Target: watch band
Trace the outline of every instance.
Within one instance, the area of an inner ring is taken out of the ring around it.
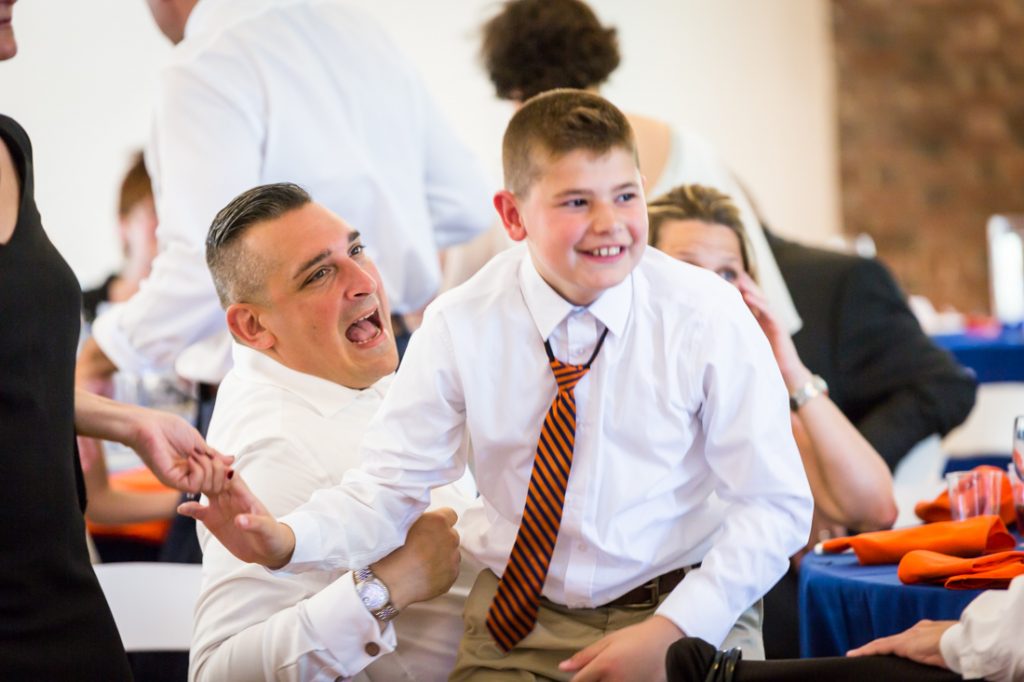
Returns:
[[[353,572],[353,578],[357,593],[364,604],[373,616],[382,623],[387,623],[393,619],[398,615],[399,611],[390,601],[390,594],[387,587],[373,572],[369,567],[364,567]],[[372,608],[363,594],[364,584],[368,583],[372,583],[378,586],[387,597],[386,603],[382,606],[376,609]]]
[[[794,391],[790,396],[790,407],[791,411],[795,412],[812,399],[819,395],[827,394],[828,390],[827,384],[823,378],[815,374],[810,377],[807,382]]]

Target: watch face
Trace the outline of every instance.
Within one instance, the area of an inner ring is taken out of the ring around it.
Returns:
[[[385,586],[377,580],[369,580],[358,585],[358,591],[361,600],[368,610],[372,611],[376,611],[383,608],[389,602],[389,595]]]

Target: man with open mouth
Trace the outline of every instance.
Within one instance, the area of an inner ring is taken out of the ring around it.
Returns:
[[[210,439],[237,455],[232,489],[252,489],[274,514],[287,513],[322,488],[337,485],[346,471],[359,465],[357,445],[387,390],[398,359],[389,306],[378,271],[365,252],[358,232],[294,184],[260,185],[240,195],[216,215],[207,239],[207,259],[233,338],[233,367],[220,386],[209,432]],[[310,679],[325,670],[344,679],[363,670],[371,680],[427,679],[446,679],[461,633],[461,607],[468,585],[434,600],[422,610],[408,605],[445,593],[458,573],[459,553],[452,509],[426,514],[425,523],[412,527],[405,546],[360,572],[314,571],[291,575],[275,574],[238,560],[203,527],[198,528],[204,555],[203,583],[194,625],[190,680]],[[436,505],[462,509],[471,498],[450,487],[435,497]]]

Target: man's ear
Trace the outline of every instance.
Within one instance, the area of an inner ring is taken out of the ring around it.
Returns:
[[[251,304],[239,303],[230,305],[226,311],[226,318],[229,330],[238,341],[247,346],[257,350],[270,350],[276,343],[276,336],[261,322],[259,308]]]
[[[507,190],[501,190],[494,195],[493,202],[508,235],[514,241],[522,241],[527,235],[517,203],[515,195]]]

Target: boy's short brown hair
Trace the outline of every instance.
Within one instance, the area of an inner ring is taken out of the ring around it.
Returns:
[[[653,199],[648,202],[649,226],[648,241],[651,246],[656,246],[659,240],[662,225],[668,220],[697,220],[708,224],[726,227],[736,233],[740,243],[743,268],[751,277],[757,279],[750,253],[750,246],[738,209],[729,196],[713,188],[696,184],[685,184],[676,187],[665,194]]]
[[[636,158],[636,145],[633,131],[624,114],[608,101],[596,94],[581,90],[559,89],[546,92],[527,101],[511,119],[504,134],[502,151],[505,188],[518,196],[525,196],[541,172],[541,161],[559,157],[577,150],[584,150],[600,155],[616,148],[624,149]]]
[[[498,96],[503,99],[522,101],[547,90],[564,87],[592,88],[602,84],[620,63],[616,29],[603,27],[590,7],[580,0],[510,0],[482,28],[481,59]]]

